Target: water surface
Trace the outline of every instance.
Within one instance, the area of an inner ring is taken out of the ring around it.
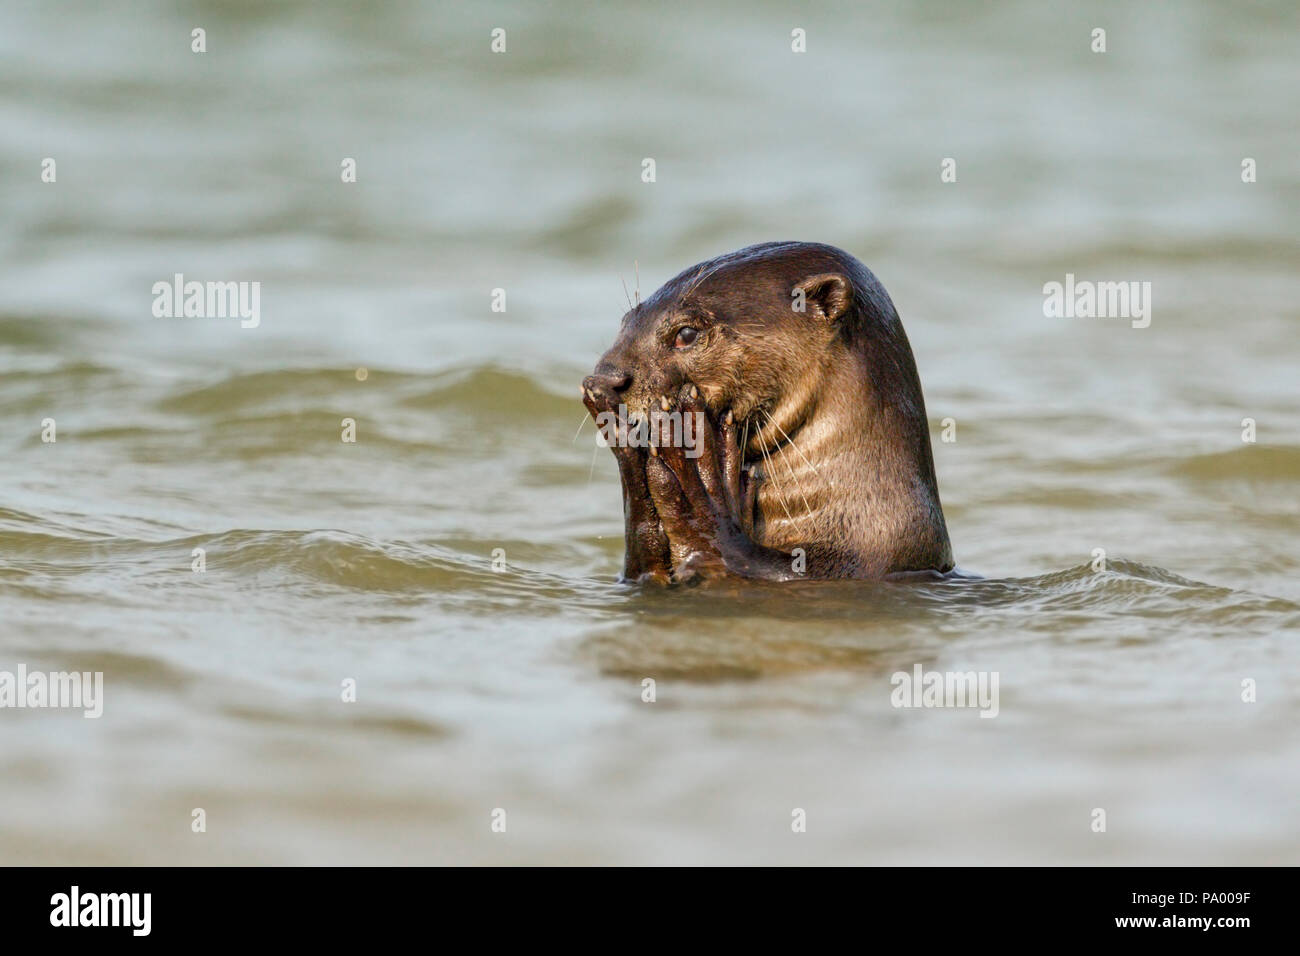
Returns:
[[[1300,460],[1295,381],[1300,352],[1300,74],[1294,6],[984,4],[782,5],[357,4],[8,5],[0,26],[0,667],[105,672],[105,715],[0,709],[0,860],[16,863],[1299,863]],[[941,492],[958,562],[983,580],[924,584],[739,584],[664,593],[621,586],[621,503],[612,455],[595,447],[575,385],[614,336],[627,285],[645,294],[690,263],[759,240],[829,241],[857,255],[879,275],[903,315],[925,386]],[[1153,321],[1044,319],[1041,287],[1065,277],[1153,282]],[[153,318],[151,286],[175,275],[262,283],[262,321]],[[925,669],[999,672],[1000,714],[891,707],[891,674]],[[1088,50],[1096,25],[1108,28],[1108,53]],[[792,28],[808,30],[808,53],[790,53]],[[487,49],[495,26],[507,28],[507,54]],[[957,183],[939,182],[942,158],[957,158]],[[206,28],[208,53],[189,52],[193,27]],[[357,159],[358,183],[340,182],[342,158]],[[1257,160],[1259,182],[1241,182],[1242,157]],[[45,156],[57,159],[57,183],[39,181]],[[807,810],[808,832],[791,833],[792,809]],[[190,832],[193,808],[207,810],[207,833]],[[492,809],[508,811],[507,833],[490,831]],[[339,440],[344,417],[357,421],[357,443]],[[57,420],[57,443],[41,442],[42,419]],[[656,158],[657,182],[640,181],[643,158]],[[1090,830],[1093,808],[1107,810],[1107,833]]]

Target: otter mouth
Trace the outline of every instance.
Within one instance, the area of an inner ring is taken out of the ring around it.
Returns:
[[[701,454],[704,429],[711,427],[711,418],[703,408],[699,390],[689,382],[683,383],[674,400],[664,395],[653,401],[643,399],[636,404],[628,404],[616,382],[612,386],[608,377],[593,375],[586,378],[581,387],[582,398],[595,422],[601,443],[616,449],[626,448],[648,450],[652,453],[661,448],[681,448],[692,460]]]
[[[760,475],[774,470],[773,458],[792,445],[807,421],[807,414],[781,408],[780,403],[766,402],[751,405],[743,418],[736,413],[735,402],[714,408],[708,401],[706,391],[684,377],[662,388],[664,393],[656,397],[638,388],[629,389],[628,376],[595,373],[584,379],[581,389],[583,399],[596,423],[602,443],[613,448],[651,450],[664,447],[683,448],[691,458],[698,453],[698,437],[705,427],[717,434],[719,424],[729,414],[733,415],[736,427],[734,440],[746,475],[756,469]],[[627,391],[637,392],[634,398]]]

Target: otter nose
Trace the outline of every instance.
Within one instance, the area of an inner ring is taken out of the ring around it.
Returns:
[[[594,373],[586,378],[583,383],[584,388],[594,391],[610,390],[616,392],[624,390],[631,382],[632,375],[625,370],[602,366],[598,366]]]

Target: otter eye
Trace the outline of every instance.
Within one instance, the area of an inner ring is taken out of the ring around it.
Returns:
[[[687,326],[680,329],[677,333],[674,344],[676,348],[685,348],[694,344],[698,337],[699,332],[696,328]]]

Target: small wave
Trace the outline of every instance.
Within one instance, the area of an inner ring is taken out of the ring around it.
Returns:
[[[1162,634],[1217,633],[1226,637],[1269,634],[1281,628],[1300,628],[1300,604],[1288,600],[1200,583],[1161,568],[1115,559],[1100,573],[1087,564],[1026,578],[961,578],[938,581],[761,583],[737,582],[664,592],[641,591],[628,599],[638,611],[640,626],[633,631],[622,625],[601,627],[582,643],[581,652],[603,672],[617,676],[661,675],[698,682],[756,678],[809,670],[876,670],[897,665],[900,654],[914,658],[937,650],[916,644],[917,625],[944,641],[979,632],[1001,634],[1000,640],[1016,642],[1098,640],[1120,643],[1157,638]]]
[[[1293,482],[1300,480],[1300,447],[1291,445],[1244,445],[1230,450],[1201,454],[1181,459],[1168,465],[1167,472],[1173,476],[1199,482],[1244,481],[1264,481]]]
[[[231,375],[218,381],[177,389],[158,402],[158,410],[190,416],[227,418],[234,412],[273,407],[291,403],[298,407],[336,398],[351,397],[361,388],[372,390],[398,388],[420,380],[420,376],[393,371],[369,370],[366,383],[359,382],[354,368],[299,368],[259,371]]]
[[[554,602],[557,613],[578,605],[605,606],[605,592],[618,592],[613,582],[603,585],[513,566],[494,571],[490,556],[477,556],[440,545],[376,540],[341,530],[270,530],[236,529],[216,534],[194,534],[158,540],[107,534],[62,522],[46,521],[24,513],[0,509],[0,588],[19,585],[25,593],[50,597],[63,593],[67,579],[88,575],[101,583],[128,578],[150,587],[192,582],[192,551],[200,547],[205,552],[205,584],[233,583],[234,588],[303,587],[318,591],[403,593],[415,599],[441,598],[481,609],[539,607],[543,614],[547,600]]]
[[[482,417],[506,414],[517,420],[522,415],[533,421],[539,416],[564,415],[580,411],[582,407],[577,397],[578,380],[573,380],[572,398],[558,393],[548,377],[546,385],[535,375],[494,365],[473,365],[437,373],[420,392],[405,399],[403,403],[407,407],[425,409],[446,409]]]
[[[0,313],[0,346],[41,351],[57,354],[62,346],[71,338],[79,338],[81,334],[101,328],[101,324],[83,317],[31,315],[27,314]]]
[[[320,450],[322,441],[337,442],[343,417],[356,419],[360,443],[370,449],[437,453],[481,447],[484,441],[507,441],[522,430],[536,431],[539,422],[557,422],[556,437],[585,414],[579,400],[557,394],[550,380],[493,365],[473,365],[425,375],[371,368],[364,382],[358,381],[354,370],[308,369],[242,374],[199,386],[187,386],[160,398],[154,409],[167,416],[156,427],[124,431],[118,426],[84,431],[83,438],[129,441],[137,460],[169,460],[179,454],[221,458],[291,456]]]

